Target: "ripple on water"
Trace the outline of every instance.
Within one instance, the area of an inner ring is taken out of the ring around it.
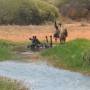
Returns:
[[[1,62],[0,65],[0,76],[5,76],[13,79],[20,80],[24,81],[29,88],[30,85],[31,90],[90,90],[90,77],[85,76],[78,73],[76,73],[64,70],[60,70],[53,67],[49,66],[45,63],[44,62],[36,63],[22,63],[18,62],[20,63],[16,62]]]

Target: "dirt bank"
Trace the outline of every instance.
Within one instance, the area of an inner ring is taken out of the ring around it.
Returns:
[[[52,36],[55,30],[54,26],[52,25],[47,25],[39,26],[35,26],[29,25],[31,26],[0,26],[0,39],[2,39],[14,41],[28,41],[28,38],[34,36],[32,35],[36,35],[40,40],[44,40],[46,35],[50,36],[51,34]],[[87,24],[83,25],[80,23],[76,23],[72,24],[66,24],[65,27],[67,27],[69,34],[68,38],[66,39],[68,40],[72,40],[78,38],[83,38],[90,39],[90,24]]]

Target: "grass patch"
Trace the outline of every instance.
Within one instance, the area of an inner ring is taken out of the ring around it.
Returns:
[[[68,42],[67,43],[62,45],[58,45],[50,49],[46,50],[41,53],[42,56],[48,59],[48,61],[54,65],[54,66],[67,69],[73,70],[75,71],[86,72],[90,73],[90,63],[89,63],[84,60],[83,61],[83,56],[85,52],[89,49],[90,49],[90,41],[88,40],[82,39],[79,39],[75,40]]]
[[[2,40],[0,40],[0,61],[6,60],[7,58],[7,60],[15,58],[14,57],[14,53],[13,55],[12,48],[16,45],[13,43],[8,41]]]
[[[23,84],[14,80],[13,81],[9,79],[5,78],[0,78],[0,90],[28,90]]]
[[[27,43],[22,42],[22,43],[11,42],[6,40],[0,40],[0,61],[9,60],[17,60],[21,58],[22,57],[18,54],[16,54],[16,52],[20,52],[25,50],[25,47]]]

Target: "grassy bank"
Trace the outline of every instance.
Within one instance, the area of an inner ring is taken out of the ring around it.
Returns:
[[[6,78],[0,78],[0,90],[28,90],[26,87],[19,82],[13,80],[13,81]]]
[[[20,43],[12,42],[5,40],[0,40],[0,61],[9,60],[16,60],[21,59],[21,56],[15,52],[20,52],[26,50],[24,49],[27,43],[26,44],[24,43]]]
[[[89,73],[90,75],[90,64],[89,59],[87,60],[85,59],[84,61],[83,57],[86,51],[88,51],[90,48],[90,42],[89,40],[85,40],[80,39],[76,40],[70,41],[65,44],[56,46],[50,49],[44,51],[40,54],[45,58],[47,58],[49,62],[53,64],[54,66],[58,67],[72,70],[77,71],[79,71],[85,73]],[[90,52],[89,51],[88,56],[90,56]]]
[[[14,53],[13,55],[12,49],[15,45],[15,44],[8,41],[2,40],[0,40],[0,61],[7,59],[8,60],[14,58]]]

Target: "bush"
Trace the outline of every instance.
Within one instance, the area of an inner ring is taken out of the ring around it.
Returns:
[[[58,9],[54,6],[43,1],[37,0],[0,0],[0,24],[18,24],[22,25],[35,24],[41,24],[47,22],[45,21],[50,21],[52,22],[59,16]]]
[[[60,9],[60,12],[63,14],[61,15],[67,16],[72,19],[76,19],[89,18],[88,16],[90,11],[90,0],[66,0],[67,2],[62,5],[63,4],[58,5]]]
[[[47,1],[52,4],[59,8],[60,12],[63,16],[68,17],[72,19],[74,19],[81,20],[82,18],[86,19],[90,19],[90,13],[89,15],[90,9],[90,0],[45,0],[43,1]]]

